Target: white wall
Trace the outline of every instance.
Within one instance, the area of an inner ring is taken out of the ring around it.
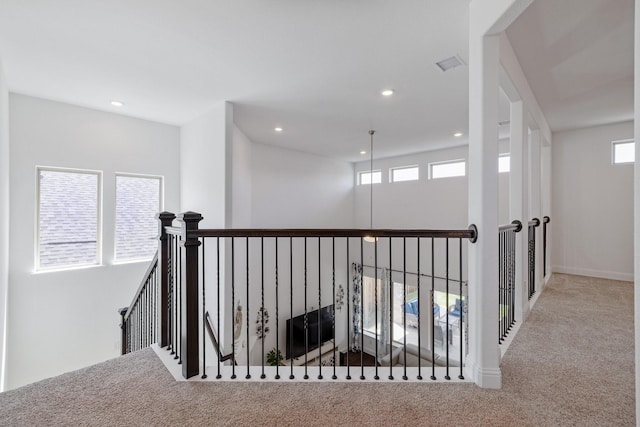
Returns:
[[[633,180],[634,164],[612,165],[611,154],[611,141],[633,138],[633,122],[626,122],[553,134],[552,169],[553,182],[551,227],[553,232],[552,270],[556,272],[624,280],[633,280],[634,265],[633,260]]]
[[[179,130],[175,127],[25,96],[12,94],[10,98],[11,142],[11,238],[10,242],[11,258],[9,287],[7,385],[11,388],[102,361],[119,355],[120,317],[116,310],[129,304],[149,263],[113,264],[115,212],[115,172],[128,172],[161,175],[165,177],[165,209],[177,211],[179,202]],[[84,269],[34,274],[34,237],[36,165],[103,170],[103,265]]]
[[[9,95],[1,61],[0,62],[0,392],[4,391],[5,381],[5,345],[7,296],[9,273],[9,232],[10,228],[9,193],[10,172],[9,167]]]
[[[239,129],[234,128],[231,161],[232,166],[231,223],[234,228],[351,228],[353,224],[353,167],[350,163],[251,142]],[[307,306],[308,311],[318,308],[318,267],[317,239],[308,239],[308,270],[306,281],[300,257],[304,252],[303,239],[294,240],[294,253],[293,280],[290,275],[288,239],[279,239],[279,257],[279,346],[284,355],[286,339],[286,319],[304,312],[304,300],[303,282],[308,285]],[[271,316],[270,331],[264,342],[265,353],[276,346],[275,319],[276,308],[275,287],[275,240],[264,239],[264,273],[265,287],[264,304]],[[239,302],[246,310],[246,271],[244,242],[240,239],[236,242],[235,301],[230,300],[230,248],[228,244],[224,255],[227,284],[223,296],[226,300],[222,324],[232,316],[228,309]],[[262,298],[260,288],[262,281],[260,265],[260,239],[252,239],[250,245],[250,291],[249,318],[251,326],[247,337],[255,339],[255,322]],[[322,307],[332,303],[332,294],[330,241],[323,241],[322,246]],[[336,268],[336,286],[346,286],[348,276],[344,252],[344,241],[340,240],[336,245],[336,259],[340,260]],[[262,341],[257,341],[251,355],[252,363],[260,363]],[[337,329],[338,342],[343,340],[344,330]],[[336,315],[339,319],[347,313],[343,309]],[[293,297],[293,314],[288,305]],[[229,349],[228,333],[225,329],[226,344]],[[211,312],[215,312],[210,302]]]
[[[193,211],[202,214],[204,218],[200,224],[200,228],[222,228],[230,226],[227,199],[231,193],[227,187],[231,185],[229,162],[227,158],[230,154],[227,147],[231,145],[226,139],[233,137],[229,125],[233,119],[233,107],[231,103],[222,102],[180,128],[180,168],[181,186],[180,197],[181,201],[180,209],[176,214],[183,211]]]
[[[234,228],[247,228],[251,227],[252,215],[252,148],[253,144],[243,132],[235,126],[233,128],[233,144],[231,148],[232,154],[232,169],[231,173],[232,179],[232,187],[231,226]]]
[[[182,166],[182,208],[200,212],[205,219],[200,223],[201,228],[229,227],[236,228],[347,228],[353,227],[353,165],[349,163],[295,151],[254,143],[233,123],[233,104],[225,103],[213,108],[207,113],[183,126],[181,132]],[[240,302],[246,317],[246,263],[244,238],[235,241],[234,299],[231,299],[231,243],[226,239],[221,245],[221,281],[220,298],[224,303],[221,308],[221,338],[226,352],[231,348],[229,322],[234,314],[234,307]],[[279,250],[279,279],[280,347],[284,354],[286,318],[291,316],[289,304],[291,282],[287,239],[281,239]],[[270,332],[265,341],[265,352],[276,346],[275,321],[275,243],[273,239],[265,239],[265,297],[265,306],[271,315]],[[255,340],[255,321],[261,301],[260,239],[252,239],[250,245],[250,291],[249,318],[251,326],[247,338]],[[317,308],[318,266],[313,264],[317,258],[317,240],[309,242],[308,310]],[[293,267],[294,283],[294,301],[293,316],[304,312],[304,300],[302,286],[305,274],[297,261]],[[208,279],[206,294],[207,309],[217,323],[217,296],[216,281]],[[331,284],[328,273],[322,277],[323,306],[331,303]],[[207,271],[215,271],[216,256],[214,247],[207,245]],[[346,284],[346,262],[336,267],[338,284]],[[258,341],[251,357],[255,364],[260,362],[262,342]],[[295,240],[293,249],[297,258],[303,251],[302,240]],[[323,259],[323,269],[327,270],[331,257],[327,254]],[[337,259],[344,260],[345,255],[337,255]],[[324,241],[323,254],[328,250]],[[239,356],[246,357],[243,350]]]
[[[252,226],[259,228],[349,228],[353,226],[353,167],[351,163],[331,159],[304,153],[255,143],[252,147],[251,166],[252,175],[251,180],[252,196],[251,200],[252,212]]]
[[[373,186],[373,228],[430,229],[466,229],[468,225],[468,176],[447,178],[432,180],[428,180],[428,163],[455,160],[468,160],[468,146],[460,146],[449,149],[417,153],[412,155],[374,160],[373,169],[382,171],[382,182]],[[370,186],[356,186],[355,195],[355,205],[356,227],[361,228],[369,228],[370,218]],[[508,223],[509,201],[509,173],[504,173],[499,175],[499,202],[500,224]],[[389,178],[390,168],[418,165],[420,177],[418,181],[399,182],[391,183]],[[356,172],[370,170],[370,161],[364,161],[356,164],[355,168]],[[508,144],[504,140],[500,145],[502,154],[508,152]]]

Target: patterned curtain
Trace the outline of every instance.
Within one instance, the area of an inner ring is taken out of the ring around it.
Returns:
[[[382,268],[381,275],[379,278],[381,281],[381,291],[379,297],[379,313],[378,315],[381,319],[381,327],[377,334],[379,334],[378,349],[379,354],[387,354],[389,349],[388,345],[391,338],[390,324],[391,308],[391,302],[392,288],[393,284],[391,280],[391,271],[385,268]]]
[[[355,352],[360,351],[360,339],[362,320],[361,293],[362,295],[362,277],[363,269],[361,264],[352,263],[352,282],[353,286],[352,301],[352,336],[351,340],[352,346],[351,350]]]

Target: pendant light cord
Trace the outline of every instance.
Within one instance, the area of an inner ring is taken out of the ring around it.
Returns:
[[[370,140],[370,229],[373,230],[373,136],[376,130],[369,130]]]

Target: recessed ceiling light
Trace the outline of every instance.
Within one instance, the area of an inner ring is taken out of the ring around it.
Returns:
[[[388,97],[394,94],[394,91],[391,89],[385,89],[387,90],[383,90],[381,93],[383,96]]]
[[[456,137],[460,137],[464,135],[465,134],[461,132],[457,132],[452,136]]]
[[[282,132],[283,130],[283,128],[281,127],[276,127],[275,126],[274,131],[278,132]]]
[[[366,151],[362,150],[363,151],[360,151],[361,156],[362,155],[366,154]]]
[[[114,100],[113,100],[109,103],[113,106],[120,107],[124,106],[124,103],[120,101]]]

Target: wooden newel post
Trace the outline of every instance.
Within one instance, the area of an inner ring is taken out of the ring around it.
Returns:
[[[181,345],[182,375],[186,379],[199,374],[199,316],[198,283],[199,275],[198,248],[201,244],[198,238],[189,236],[190,232],[198,229],[198,224],[203,218],[199,213],[191,212],[185,212],[178,217],[182,227],[182,238],[181,245],[182,249],[181,266],[182,282],[181,291],[181,314],[182,324]]]
[[[127,354],[128,347],[127,345],[128,339],[127,330],[127,326],[125,321],[125,317],[127,310],[128,312],[128,307],[125,307],[118,310],[118,312],[121,316],[121,355]]]
[[[171,265],[169,261],[170,253],[169,238],[165,230],[165,226],[172,226],[173,221],[176,217],[173,213],[167,212],[158,213],[159,227],[158,269],[160,269],[159,278],[160,276],[160,294],[159,303],[160,325],[160,338],[159,343],[161,348],[168,346],[170,342],[169,329],[170,316],[169,297],[169,279]]]

